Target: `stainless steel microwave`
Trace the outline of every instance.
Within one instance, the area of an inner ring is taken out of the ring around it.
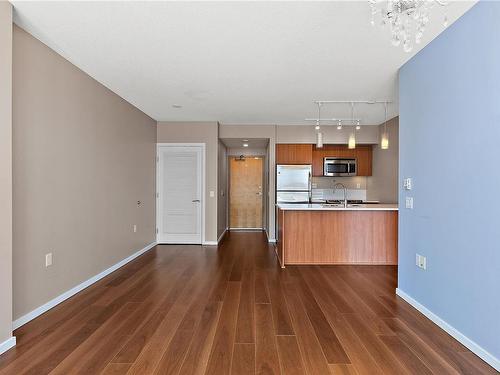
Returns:
[[[357,176],[357,170],[356,159],[348,158],[324,157],[324,171],[323,176]]]

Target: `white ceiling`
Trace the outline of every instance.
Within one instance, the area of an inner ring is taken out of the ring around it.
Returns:
[[[313,100],[397,99],[397,71],[417,50],[410,54],[390,45],[388,30],[369,25],[370,9],[368,1],[290,2],[122,2],[35,2],[13,1],[15,9],[15,22],[100,82],[155,119],[177,121],[220,121],[224,123],[257,123],[302,124],[305,117],[318,117]],[[356,108],[355,116],[361,118],[366,125],[383,122],[383,105],[364,105]],[[422,47],[442,31],[443,8],[435,7]],[[474,2],[452,2],[447,7],[450,24],[472,6]],[[322,117],[349,117],[348,105],[325,107]],[[391,117],[398,113],[396,102],[388,109]],[[172,108],[173,104],[181,104],[182,108]]]

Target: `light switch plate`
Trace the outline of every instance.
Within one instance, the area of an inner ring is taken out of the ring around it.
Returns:
[[[215,192],[214,191],[210,191],[209,194],[211,198],[215,197]]]
[[[405,207],[408,209],[413,209],[413,197],[406,197],[405,202]]]
[[[45,266],[48,267],[52,265],[52,253],[49,253],[45,255]]]
[[[405,189],[406,190],[411,190],[412,188],[412,178],[405,178],[403,182],[403,186]]]

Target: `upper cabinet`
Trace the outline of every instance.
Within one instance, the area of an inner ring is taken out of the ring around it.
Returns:
[[[312,170],[313,176],[318,177],[323,176],[323,161],[325,157],[353,158],[357,160],[357,176],[372,176],[372,145],[357,145],[355,149],[350,149],[344,145],[324,145],[324,148],[317,148],[313,145],[313,157]]]
[[[313,144],[276,144],[276,164],[313,164]]]
[[[313,176],[318,177],[323,176],[323,158],[328,157],[353,158],[357,159],[357,176],[372,176],[372,145],[357,145],[355,149],[350,149],[345,145],[329,145],[325,144],[323,148],[316,148],[316,146],[311,144],[276,144],[276,164],[312,164],[312,170]]]
[[[355,154],[357,161],[357,170],[358,168],[357,175],[360,176],[372,176],[372,145],[364,145],[362,146],[357,146],[355,150]]]

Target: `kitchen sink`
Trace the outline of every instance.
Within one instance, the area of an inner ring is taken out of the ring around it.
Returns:
[[[340,203],[324,203],[323,202],[322,207],[342,208],[344,208],[344,204]],[[358,204],[349,204],[348,203],[347,208],[355,207],[359,207],[362,205]]]

